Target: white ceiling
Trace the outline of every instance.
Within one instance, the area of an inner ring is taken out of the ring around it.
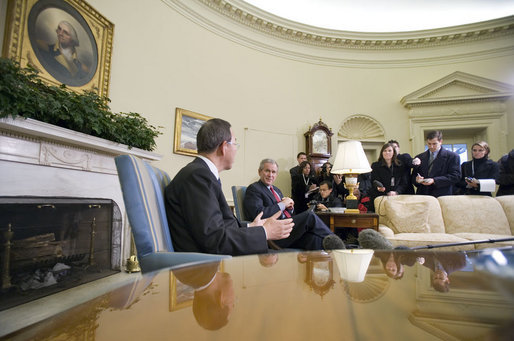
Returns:
[[[422,30],[446,27],[472,23],[514,15],[514,0],[243,0],[246,2],[265,11],[286,19],[313,26],[330,29],[361,32],[396,32]]]

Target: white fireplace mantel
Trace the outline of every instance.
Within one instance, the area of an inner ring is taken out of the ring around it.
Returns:
[[[116,156],[123,154],[131,154],[149,161],[156,161],[161,159],[161,155],[135,148],[129,148],[125,145],[110,141],[31,119],[17,118],[0,118],[0,196],[21,196],[68,197],[110,199],[114,201],[120,209],[123,221],[122,246],[120,265],[130,254],[130,233],[126,217],[123,199],[114,160]]]

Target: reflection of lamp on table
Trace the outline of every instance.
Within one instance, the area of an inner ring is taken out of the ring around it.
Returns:
[[[340,275],[343,280],[350,282],[363,282],[373,255],[374,251],[370,249],[351,249],[349,250],[333,250],[332,252],[339,270]]]
[[[349,189],[349,194],[346,198],[346,213],[359,213],[357,199],[354,194],[354,191],[359,185],[357,181],[358,174],[367,173],[371,171],[367,158],[360,142],[354,140],[350,140],[339,144],[333,167],[330,173],[337,174],[341,174],[345,175],[345,188]]]

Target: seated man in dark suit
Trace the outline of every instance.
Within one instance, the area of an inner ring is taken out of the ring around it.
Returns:
[[[234,161],[238,145],[229,123],[220,119],[211,119],[202,125],[197,135],[197,147],[199,156],[190,163],[180,170],[165,190],[165,204],[172,242],[176,251],[183,252],[199,252],[217,254],[242,255],[268,252],[268,245],[267,240],[276,240],[287,238],[292,230],[293,224],[292,219],[277,220],[279,213],[266,219],[261,219],[262,214],[256,215],[254,221],[248,224],[243,224],[236,219],[224,196],[219,178],[219,172],[230,169]]]
[[[429,195],[436,197],[454,194],[454,186],[460,180],[461,176],[460,157],[455,153],[442,148],[443,137],[441,131],[433,131],[428,134],[427,139],[428,150],[416,156],[420,160],[420,164],[413,168],[412,177],[413,182],[417,188],[416,194]]]
[[[345,248],[344,244],[341,239],[332,233],[331,231],[312,210],[305,211],[297,215],[294,215],[294,202],[291,198],[283,196],[281,191],[273,185],[278,173],[278,165],[273,159],[265,159],[261,161],[258,172],[260,180],[248,186],[243,203],[245,215],[251,219],[257,216],[261,212],[263,212],[262,218],[270,217],[278,213],[283,220],[292,217],[295,225],[289,237],[284,239],[275,241],[278,246],[284,248],[298,248],[307,250],[334,249],[340,249]]]

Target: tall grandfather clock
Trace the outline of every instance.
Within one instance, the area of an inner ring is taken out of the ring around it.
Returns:
[[[318,174],[318,170],[331,156],[331,137],[333,134],[331,130],[321,119],[311,127],[310,126],[308,131],[304,133],[306,140],[306,153],[312,164],[315,170],[316,174]]]

